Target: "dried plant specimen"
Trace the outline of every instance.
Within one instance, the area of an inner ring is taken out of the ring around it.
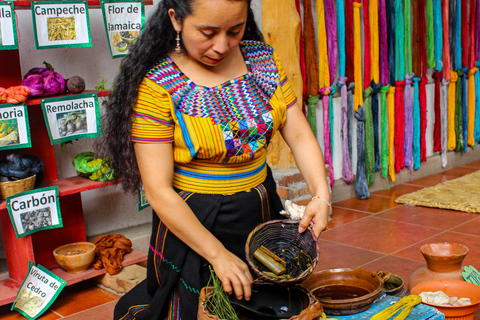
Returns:
[[[44,301],[32,292],[28,290],[24,289],[23,289],[18,296],[16,301],[15,303],[15,307],[22,310],[26,313],[31,317],[35,316],[41,309],[41,308],[44,303]]]
[[[75,17],[56,17],[52,18],[47,18],[48,32],[48,41],[71,40],[75,40],[76,38],[75,21]]]

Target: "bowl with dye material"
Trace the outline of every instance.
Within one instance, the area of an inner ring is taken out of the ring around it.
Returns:
[[[480,303],[480,286],[465,281],[449,279],[444,279],[442,280],[432,280],[420,283],[414,286],[411,290],[411,294],[418,295],[423,292],[432,292],[443,291],[448,297],[469,298],[473,304],[462,306],[436,305],[423,302],[421,303],[434,307],[444,314],[446,320],[473,320]]]
[[[95,256],[95,244],[88,242],[78,242],[74,243],[66,244],[56,248],[53,252],[56,261],[61,268],[70,273],[78,273],[87,270],[89,266],[93,263]]]
[[[324,308],[324,312],[328,315],[348,315],[360,313],[368,309],[377,297],[381,294],[383,285],[385,278],[381,278],[378,273],[370,270],[359,268],[338,268],[318,271],[311,274],[301,285],[311,292],[317,298]]]
[[[236,299],[234,295],[229,296],[230,302],[240,319],[270,320],[299,319],[319,319],[324,310],[318,300],[313,297],[311,293],[299,286],[279,286],[267,283],[259,283],[252,286],[252,295],[249,301]],[[209,310],[212,303],[216,300],[212,298],[214,287],[204,287],[201,291],[199,302],[198,320],[208,319],[213,320],[219,320],[216,315],[210,314]],[[208,301],[211,297],[214,301]]]

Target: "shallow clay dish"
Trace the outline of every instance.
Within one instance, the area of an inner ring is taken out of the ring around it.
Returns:
[[[423,292],[430,291],[434,292],[438,291],[442,291],[450,297],[455,296],[459,298],[465,297],[470,299],[472,303],[471,305],[463,306],[441,306],[429,304],[422,302],[427,305],[434,307],[444,314],[446,320],[473,320],[480,303],[480,286],[465,281],[446,279],[442,280],[433,280],[417,284],[411,289],[411,293],[417,295]]]
[[[340,268],[336,269],[330,269],[314,272],[301,285],[311,292],[317,298],[324,308],[324,312],[328,315],[347,315],[356,314],[364,311],[369,308],[374,301],[381,293],[383,285],[383,279],[375,272],[360,268]]]
[[[92,263],[95,257],[95,244],[88,242],[78,242],[64,245],[57,248],[53,251],[53,254],[57,263],[66,271],[72,273],[78,273],[86,270]]]

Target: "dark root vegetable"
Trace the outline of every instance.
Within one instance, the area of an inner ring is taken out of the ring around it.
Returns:
[[[69,92],[74,93],[80,93],[84,91],[85,89],[85,83],[84,79],[78,76],[73,76],[67,80],[67,88]]]

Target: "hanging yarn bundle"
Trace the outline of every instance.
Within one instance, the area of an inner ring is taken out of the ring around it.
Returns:
[[[365,125],[364,139],[365,161],[365,172],[368,186],[373,184],[375,176],[375,164],[374,141],[374,129],[372,111],[372,95],[373,91],[370,85],[372,81],[371,70],[372,59],[371,54],[370,24],[369,13],[368,0],[365,0],[363,6],[364,28],[364,89],[363,93],[364,103]]]
[[[345,40],[345,9],[343,0],[336,0],[337,12],[337,37],[338,45],[339,67],[339,79],[337,85],[341,91],[341,127],[342,149],[343,154],[342,161],[342,177],[346,183],[351,183],[353,180],[353,175],[350,156],[349,145],[349,137],[348,133],[349,129],[348,108],[347,99],[348,101],[347,86],[347,78],[345,75],[346,55]]]
[[[366,199],[370,198],[368,187],[365,174],[365,163],[364,140],[364,128],[365,116],[363,108],[362,86],[361,53],[360,20],[360,16],[361,0],[356,0],[351,4],[353,5],[354,25],[354,57],[355,61],[354,66],[354,74],[355,84],[356,88],[354,98],[355,117],[357,120],[357,166],[355,188],[357,195],[360,199]]]
[[[395,72],[396,76],[395,87],[396,85],[395,96],[395,171],[398,172],[405,167],[404,154],[404,93],[405,81],[403,80],[405,73],[404,38],[404,21],[402,5],[402,0],[395,0],[395,56],[396,68]]]
[[[435,67],[435,71],[432,76],[435,81],[434,111],[435,115],[434,127],[433,146],[433,151],[438,152],[442,151],[441,138],[441,129],[442,131],[441,122],[440,97],[442,73],[442,46],[443,42],[442,37],[442,31],[441,0],[434,0],[433,3],[434,29],[434,45]]]
[[[336,24],[334,14],[333,0],[327,0],[325,8],[323,1],[317,2],[318,41],[319,73],[319,93],[322,98],[323,109],[324,153],[325,163],[330,166],[330,186],[333,187],[334,179],[334,174],[331,147],[332,143],[331,138],[331,133],[330,125],[333,113],[333,103],[332,96],[336,91],[335,86],[330,86],[335,76],[337,55]],[[326,27],[326,23],[329,27],[328,33]]]
[[[304,0],[304,33],[305,63],[308,67],[305,72],[306,84],[307,108],[307,120],[315,136],[317,136],[316,113],[315,106],[319,99],[318,94],[318,70],[317,53],[315,35],[315,31],[312,8],[312,4],[311,0]]]
[[[475,47],[474,43],[475,33],[475,19],[476,21],[475,12],[475,0],[470,0],[470,4],[469,8],[470,12],[469,28],[469,36],[470,42],[468,48],[468,90],[468,146],[475,147],[477,142],[474,138],[475,122],[475,81],[474,77],[477,70],[475,66]]]
[[[389,155],[388,144],[388,129],[389,125],[388,121],[387,104],[387,93],[390,88],[389,81],[388,58],[387,26],[386,7],[385,0],[380,0],[379,5],[379,33],[380,37],[379,41],[380,81],[381,84],[379,101],[381,106],[380,111],[381,122],[380,135],[381,135],[380,140],[381,144],[380,149],[380,159],[382,171],[382,177],[386,178],[388,174]]]

